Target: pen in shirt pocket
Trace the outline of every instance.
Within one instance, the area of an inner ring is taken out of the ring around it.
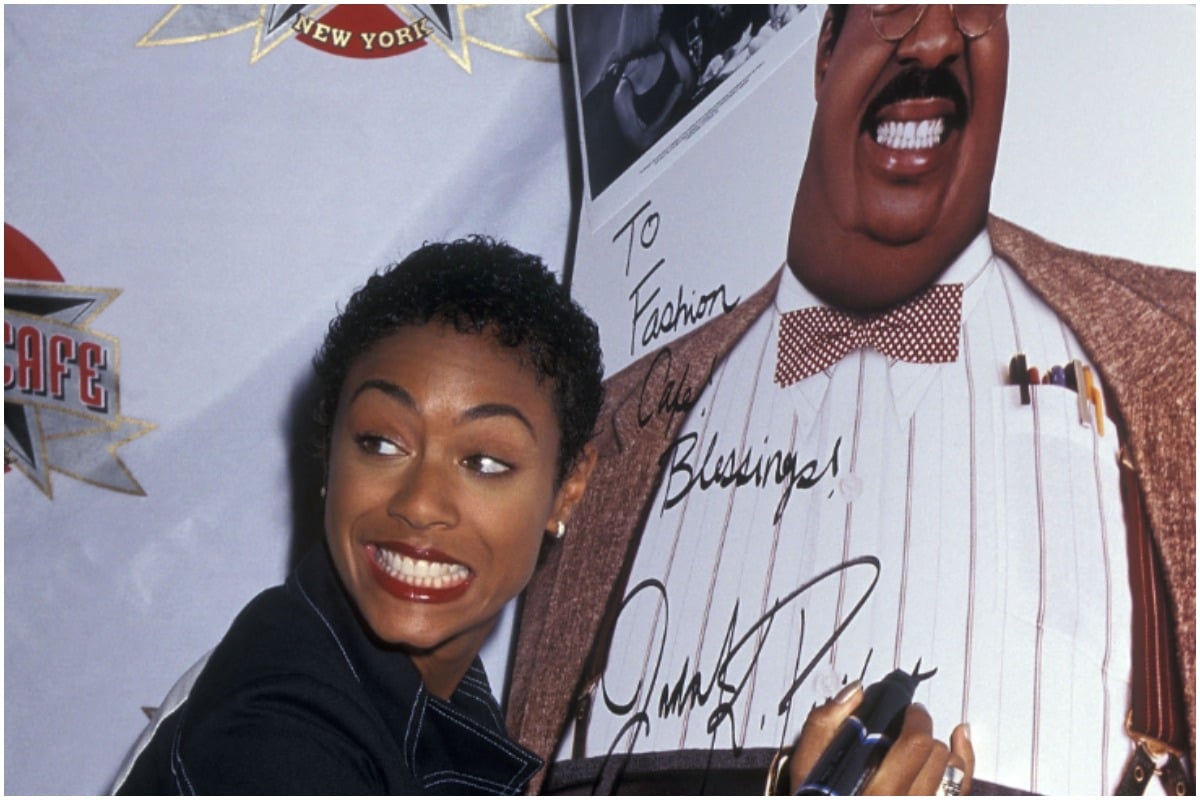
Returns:
[[[1038,384],[1064,387],[1077,393],[1080,425],[1094,425],[1096,431],[1102,438],[1105,433],[1103,396],[1091,367],[1083,364],[1079,359],[1074,359],[1065,366],[1055,365],[1043,372],[1035,367],[1030,367],[1024,353],[1017,353],[1009,361],[1008,383],[1019,387],[1022,406],[1032,403],[1031,386]]]

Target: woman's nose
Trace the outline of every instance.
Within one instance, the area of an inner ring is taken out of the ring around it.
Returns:
[[[423,456],[414,460],[398,479],[398,484],[389,502],[388,513],[394,518],[401,519],[414,529],[425,529],[439,526],[452,528],[459,518],[453,498],[451,476],[448,469],[444,469]]]

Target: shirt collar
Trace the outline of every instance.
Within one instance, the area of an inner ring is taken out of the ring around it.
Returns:
[[[995,271],[997,260],[985,227],[934,282],[938,284],[962,283],[964,287],[962,305],[962,320],[964,324],[985,293],[986,275]],[[943,364],[917,364],[895,361],[889,367],[889,381],[896,412],[901,419],[909,417]],[[828,306],[800,282],[790,267],[785,263],[774,305],[771,336],[772,347],[777,347],[779,317],[788,311],[814,306],[824,307]],[[798,382],[788,389],[800,404],[808,406],[808,411],[815,412],[820,406],[829,383],[829,373],[825,372]]]
[[[349,671],[362,686],[402,750],[411,773],[428,789],[473,786],[486,793],[518,793],[541,766],[543,761],[508,738],[482,663],[478,656],[448,702],[428,693],[415,666],[404,652],[378,641],[365,627],[337,575],[326,547],[321,545],[305,557],[288,583],[321,619],[343,655]]]
[[[982,293],[980,289],[982,282],[979,278],[995,257],[987,230],[983,229],[934,283],[941,284],[964,283],[963,310],[963,319],[967,318],[969,312]],[[796,276],[790,266],[785,263],[775,302],[776,313],[814,306],[825,307],[829,306],[809,290]]]

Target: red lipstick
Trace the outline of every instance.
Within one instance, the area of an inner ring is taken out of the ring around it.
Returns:
[[[401,600],[426,603],[440,603],[449,602],[462,596],[472,583],[473,575],[467,567],[439,551],[431,549],[419,549],[397,542],[384,545],[372,543],[365,546],[366,560],[373,578],[384,591]]]

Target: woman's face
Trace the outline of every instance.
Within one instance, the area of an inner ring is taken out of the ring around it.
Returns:
[[[532,370],[520,364],[516,352],[499,344],[491,335],[463,335],[440,323],[403,328],[376,343],[351,364],[340,394],[331,436],[325,516],[326,537],[339,575],[371,629],[382,640],[407,647],[432,692],[448,694],[484,642],[504,604],[522,590],[532,575],[543,535],[565,517],[582,492],[588,468],[577,469],[556,491],[555,481],[560,432],[552,401],[553,382],[538,383]],[[449,687],[437,686],[442,675],[452,678]]]

